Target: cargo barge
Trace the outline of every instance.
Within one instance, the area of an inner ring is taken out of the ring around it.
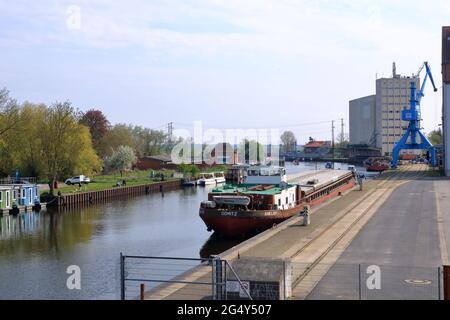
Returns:
[[[226,237],[240,237],[258,233],[274,226],[298,214],[304,210],[305,205],[314,206],[351,188],[355,185],[354,173],[347,170],[323,170],[304,173],[288,177],[284,167],[274,167],[254,166],[247,169],[245,183],[234,185],[226,185],[212,190],[208,195],[208,200],[201,202],[199,214],[209,230]]]

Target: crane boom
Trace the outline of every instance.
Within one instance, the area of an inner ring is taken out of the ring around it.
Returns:
[[[423,66],[419,69],[419,73],[417,75],[418,78],[420,75],[420,71],[424,69],[422,68],[425,67],[426,72],[425,77],[422,84],[421,88],[417,96],[418,103],[420,106],[421,99],[424,95],[424,91],[427,80],[429,77],[433,86],[434,92],[437,92],[437,90],[431,71],[428,62],[424,62]]]

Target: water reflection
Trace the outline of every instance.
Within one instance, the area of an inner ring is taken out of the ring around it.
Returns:
[[[210,234],[198,214],[199,203],[206,198],[213,186],[166,191],[164,198],[159,193],[142,196],[118,199],[107,203],[57,212],[44,211],[23,213],[17,216],[8,216],[0,217],[0,299],[87,299],[102,298],[111,299],[118,298],[119,282],[118,258],[120,253],[157,256],[204,257],[220,253],[237,244],[243,240],[225,240]],[[82,290],[68,290],[66,286],[67,275],[66,270],[68,266],[74,264],[80,266],[82,273]],[[289,174],[315,168],[315,163],[287,167]]]
[[[15,216],[10,215],[8,216],[0,217],[0,240],[4,240],[10,238],[14,238],[22,234],[34,233],[39,227],[40,222],[39,217],[39,212],[29,212]]]
[[[217,255],[231,248],[248,239],[248,238],[233,239],[220,237],[216,234],[212,234],[208,240],[204,244],[200,249],[199,254],[201,258],[207,258],[213,255]]]

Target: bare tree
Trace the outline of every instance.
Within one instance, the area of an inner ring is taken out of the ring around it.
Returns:
[[[297,141],[295,136],[293,132],[291,131],[284,131],[280,138],[281,140],[285,151],[287,152],[291,151],[295,151],[295,149]]]
[[[16,100],[12,99],[9,95],[9,91],[5,88],[0,89],[0,136],[17,126],[20,121],[19,111],[19,107]]]

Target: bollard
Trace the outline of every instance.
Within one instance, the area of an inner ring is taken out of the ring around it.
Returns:
[[[145,300],[145,285],[146,284],[142,283],[140,285],[140,300]]]
[[[310,215],[309,213],[310,207],[309,205],[305,205],[303,210],[300,214],[301,217],[303,217],[303,221],[302,226],[308,226],[310,223]]]
[[[357,181],[359,185],[359,190],[362,191],[363,189],[363,180],[361,176],[358,176],[357,179]]]

